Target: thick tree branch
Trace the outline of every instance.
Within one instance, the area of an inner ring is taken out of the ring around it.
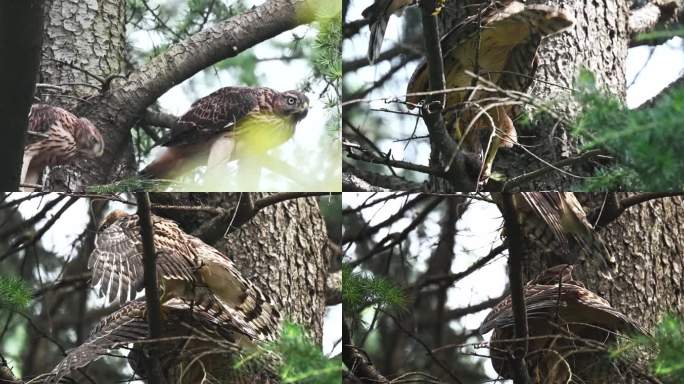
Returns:
[[[663,24],[672,21],[677,15],[683,11],[682,2],[677,0],[652,0],[639,8],[635,9],[630,12],[628,23],[630,33],[633,35],[633,41],[636,34],[652,31],[659,24]]]
[[[154,243],[154,231],[151,216],[149,194],[144,192],[138,192],[136,195],[138,203],[138,213],[143,250],[144,282],[149,333],[149,338],[155,340],[161,338],[161,325],[160,302],[157,279],[156,266],[156,253]],[[150,356],[146,360],[147,364],[146,371],[148,375],[149,384],[161,384],[161,372],[158,352],[154,346],[149,347]]]
[[[148,109],[145,113],[142,120],[143,124],[151,125],[159,127],[168,128],[172,129],[176,127],[178,119],[178,117],[173,115]]]
[[[516,218],[516,214],[513,202],[513,196],[509,193],[502,193],[504,225],[508,237],[509,253],[509,275],[511,290],[512,307],[513,311],[515,327],[514,328],[514,338],[523,338],[525,341],[514,346],[512,358],[515,384],[527,384],[531,382],[526,366],[525,358],[528,350],[527,340],[528,336],[528,331],[524,292],[522,266],[523,259],[522,238],[521,231]]]
[[[594,209],[589,213],[588,218],[591,223],[595,223],[595,229],[605,227],[615,220],[630,207],[643,203],[650,200],[663,198],[666,197],[683,196],[684,192],[652,192],[648,193],[642,193],[631,196],[621,200],[617,199],[617,204],[607,204],[602,207],[598,207]]]
[[[39,66],[43,32],[43,0],[26,0],[24,1],[6,1],[0,2],[0,58],[0,83],[2,87],[0,94],[0,114],[3,118],[3,151],[0,151],[0,190],[7,191],[14,191],[19,190],[20,174],[28,124],[28,115],[33,99],[34,90]]]
[[[343,162],[343,191],[354,191],[377,192],[397,190],[420,191],[424,190],[423,185],[410,182],[398,176],[383,175],[358,168],[347,162]]]
[[[445,88],[444,68],[439,35],[437,16],[433,15],[437,5],[434,0],[421,1],[422,24],[425,42],[427,65],[428,69],[430,90],[432,93],[428,95],[426,102],[422,109],[422,114],[430,136],[432,150],[431,159],[440,159],[440,164],[430,164],[443,166],[452,176],[451,181],[453,186],[458,190],[475,190],[469,179],[465,170],[466,159],[458,148],[455,141],[447,134],[441,112],[445,105],[445,94],[442,92]]]

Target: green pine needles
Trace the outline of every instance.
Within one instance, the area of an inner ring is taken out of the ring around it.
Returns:
[[[364,309],[370,306],[380,306],[384,308],[398,309],[402,310],[406,307],[407,301],[406,293],[392,282],[384,278],[365,274],[352,272],[352,268],[348,266],[343,266],[343,279],[342,286],[343,306],[345,313],[358,314]]]
[[[684,141],[680,140],[681,131],[684,126],[684,88],[676,88],[658,98],[657,102],[634,109],[629,109],[616,98],[604,94],[597,90],[594,77],[589,71],[583,71],[579,76],[577,98],[584,107],[584,112],[575,125],[575,133],[588,139],[587,148],[603,148],[616,158],[615,164],[600,170],[596,178],[587,183],[586,188],[590,190],[605,190],[610,189],[671,191],[684,189],[684,163],[681,159],[681,154],[684,150]]]
[[[20,310],[27,306],[31,299],[31,290],[25,282],[19,278],[15,277],[6,277],[0,276],[0,310],[8,310],[13,311]]]
[[[656,327],[654,337],[641,336],[612,353],[613,357],[618,357],[628,353],[634,352],[637,348],[645,348],[656,351],[649,364],[651,372],[665,383],[680,383],[684,382],[684,342],[684,323],[680,317],[673,314],[664,317]]]

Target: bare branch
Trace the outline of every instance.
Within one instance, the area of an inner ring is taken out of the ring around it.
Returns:
[[[140,233],[142,241],[143,249],[144,282],[149,333],[149,339],[154,340],[161,338],[161,325],[160,302],[158,287],[156,268],[156,253],[154,243],[154,231],[151,217],[149,195],[145,192],[138,192],[136,195],[138,203],[138,215],[140,223]],[[152,345],[149,349],[150,355],[147,364],[146,370],[148,374],[149,383],[154,384],[161,384],[161,371],[159,363],[158,352]]]
[[[526,366],[525,358],[528,350],[528,329],[524,294],[522,264],[523,259],[522,238],[521,231],[517,221],[512,194],[502,192],[504,225],[507,233],[509,248],[509,275],[511,290],[512,307],[515,326],[514,329],[514,337],[519,338],[524,338],[524,342],[515,345],[512,358],[515,384],[527,384],[531,382]]]

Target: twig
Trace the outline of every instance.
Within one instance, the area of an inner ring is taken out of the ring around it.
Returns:
[[[376,370],[368,356],[361,350],[355,346],[353,344],[350,331],[346,321],[343,321],[342,328],[343,333],[342,338],[342,360],[350,371],[359,379],[364,383],[389,383],[391,382]]]
[[[138,213],[143,250],[144,274],[144,282],[148,323],[149,329],[149,339],[154,340],[159,339],[161,335],[161,327],[160,300],[157,282],[156,263],[156,255],[154,243],[154,231],[151,217],[149,195],[145,192],[137,192],[136,196],[138,204]],[[161,384],[161,372],[158,351],[154,345],[149,348],[149,356],[146,369],[148,376],[149,383],[154,384]]]
[[[542,168],[512,178],[505,182],[501,190],[503,192],[509,191],[513,188],[520,185],[525,182],[535,179],[549,172],[560,169],[562,167],[568,166],[583,162],[605,154],[605,152],[599,149],[598,149],[585,152],[578,156],[562,160]]]

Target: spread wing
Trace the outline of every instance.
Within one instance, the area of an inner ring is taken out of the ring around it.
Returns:
[[[211,136],[223,131],[231,130],[235,123],[254,111],[258,111],[259,103],[259,93],[257,89],[245,87],[224,87],[211,94],[196,101],[191,107],[179,120],[176,128],[169,134],[160,140],[160,144],[164,146],[170,146],[187,145],[205,141]]]
[[[142,243],[137,215],[130,215],[116,221],[99,232],[95,242],[95,248],[90,257],[88,266],[93,275],[91,284],[95,286],[100,283],[98,292],[100,296],[107,296],[110,303],[117,299],[121,304],[135,298],[136,292],[143,288],[143,258]],[[155,236],[155,249],[157,253],[157,272],[160,279],[175,279],[191,283],[195,282],[194,272],[198,265],[193,256],[193,250],[186,241],[184,232],[173,221],[153,216],[153,221]]]
[[[256,285],[244,278],[231,260],[216,249],[208,245],[201,240],[182,231],[175,222],[153,215],[155,252],[157,252],[157,270],[159,281],[165,283],[165,294],[170,297],[178,296],[188,299],[194,298],[196,289],[207,287],[221,304],[234,323],[251,338],[258,340],[271,340],[275,338],[280,328],[280,315],[275,305]],[[124,215],[114,220],[98,233],[94,250],[89,261],[89,266],[93,272],[92,285],[100,284],[98,292],[100,296],[106,295],[111,302],[117,299],[123,303],[134,298],[136,292],[143,288],[143,252],[137,215]]]
[[[57,383],[64,377],[77,369],[82,368],[103,356],[108,355],[111,351],[148,338],[149,333],[146,317],[146,304],[142,298],[128,303],[118,310],[105,318],[92,330],[89,338],[82,344],[69,352],[65,358],[53,369],[52,376],[46,383]],[[161,306],[164,314],[162,329],[182,326],[186,326],[194,332],[200,332],[221,342],[221,349],[227,348],[237,354],[241,350],[236,341],[241,334],[228,314],[220,311],[220,305],[214,302],[202,303],[190,303],[175,298]],[[208,301],[212,299],[207,296]]]
[[[610,306],[609,302],[583,287],[570,284],[562,284],[559,297],[559,285],[537,285],[527,286],[524,291],[527,314],[528,320],[535,319],[553,319],[557,310],[562,319],[568,323],[586,323],[613,331],[619,331],[646,334],[645,330],[628,317]],[[507,296],[504,300],[495,306],[480,326],[480,333],[483,334],[495,328],[499,329],[514,326],[514,319],[510,296]]]
[[[563,209],[561,199],[562,199],[561,192],[521,192],[520,195],[538,217],[542,219],[551,229],[558,240],[567,245],[567,239],[562,224],[562,219]]]

